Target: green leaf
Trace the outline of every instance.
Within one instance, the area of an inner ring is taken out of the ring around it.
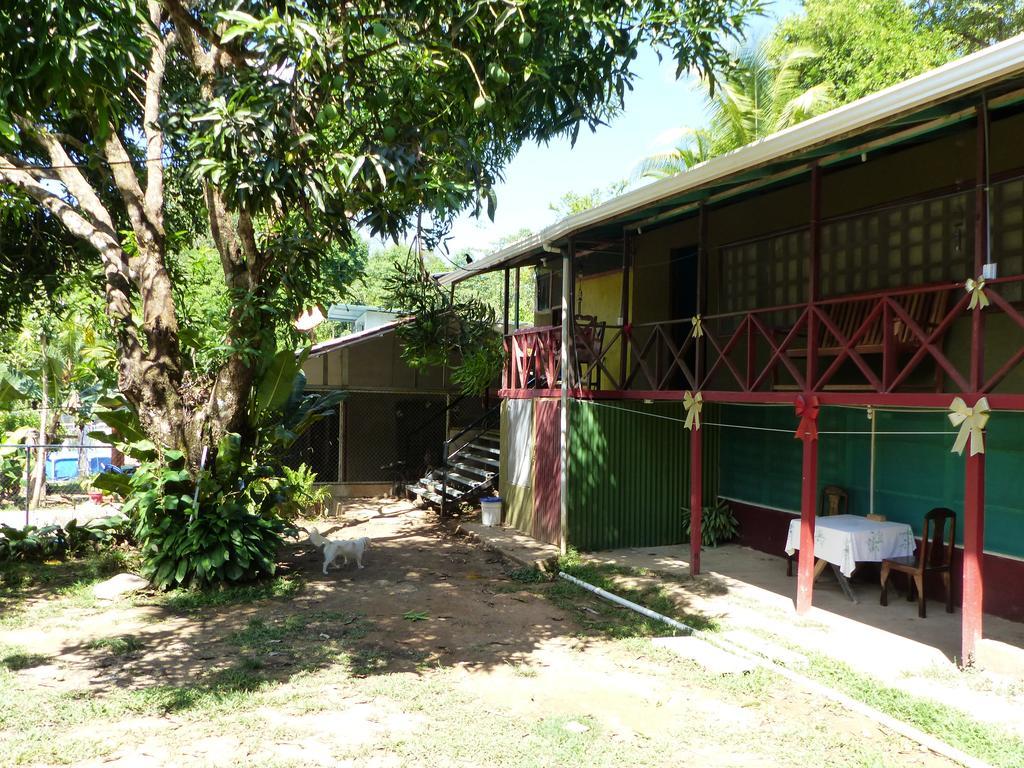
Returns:
[[[278,409],[286,402],[291,392],[293,382],[300,369],[300,364],[294,352],[287,350],[281,350],[274,356],[260,380],[256,393],[254,409],[257,423],[269,413]]]
[[[231,483],[238,476],[240,469],[241,445],[241,436],[237,433],[227,433],[218,441],[215,462],[215,476],[223,483]]]
[[[12,124],[1,118],[0,119],[0,135],[11,144],[18,145],[20,144],[20,137]]]

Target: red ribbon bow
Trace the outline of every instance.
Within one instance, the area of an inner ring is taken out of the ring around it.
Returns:
[[[632,332],[632,323],[625,323],[622,328],[622,332],[624,337],[629,338]]]
[[[817,440],[818,436],[817,423],[820,408],[818,399],[815,395],[805,399],[802,395],[797,397],[795,404],[796,415],[801,418],[794,439],[809,440]]]

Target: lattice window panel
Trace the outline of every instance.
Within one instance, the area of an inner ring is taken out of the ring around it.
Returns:
[[[1007,276],[1024,274],[1024,179],[1018,178],[993,185],[990,192],[991,229],[991,251],[993,260],[997,262],[999,276]],[[1011,301],[1024,301],[1024,287],[1019,282],[1000,286],[1000,294]]]
[[[797,303],[806,298],[806,272],[809,249],[809,234],[805,229],[742,244],[721,247],[719,254],[722,266],[720,294],[722,302],[721,312],[730,312]]]
[[[973,255],[971,223],[973,215],[972,192],[925,200],[822,223],[822,263],[821,290],[823,296],[839,296],[847,294],[964,279],[969,276]]]

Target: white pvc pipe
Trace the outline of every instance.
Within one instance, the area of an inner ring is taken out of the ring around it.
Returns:
[[[696,633],[695,629],[687,625],[658,613],[652,610],[614,594],[560,571],[559,576],[573,584],[597,595],[604,599],[637,612],[649,618],[662,622],[679,630],[688,635]]]
[[[649,618],[660,621],[685,633],[706,641],[723,651],[775,672],[814,694],[831,700],[878,723],[934,752],[968,768],[993,768],[990,764],[951,746],[931,735],[915,727],[882,712],[838,691],[791,670],[773,659],[760,658],[747,649],[708,633],[696,629],[560,571],[558,575],[571,583],[604,599],[637,612]]]

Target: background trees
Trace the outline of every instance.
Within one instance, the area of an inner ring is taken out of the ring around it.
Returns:
[[[682,128],[680,143],[674,150],[649,157],[636,168],[635,177],[658,178],[671,175],[835,107],[877,92],[956,58],[1024,31],[1024,3],[1019,0],[913,0],[805,0],[802,12],[784,18],[764,40],[739,50],[734,67],[717,74],[724,87],[706,99],[706,125]]]
[[[847,103],[941,65],[959,55],[956,37],[939,24],[928,24],[903,0],[805,0],[803,13],[784,19],[774,33],[772,44],[777,56],[795,47],[814,51],[816,55],[804,59],[799,65],[799,86],[805,88],[824,83],[829,83],[836,104]]]
[[[674,151],[648,157],[638,168],[635,175],[659,178],[677,173],[695,164],[740,147],[829,109],[833,104],[831,84],[825,80],[806,85],[802,67],[818,56],[812,49],[787,45],[780,48],[770,39],[741,49],[733,66],[715,75],[720,87],[706,101],[707,126],[696,129],[684,129],[684,142]]]

